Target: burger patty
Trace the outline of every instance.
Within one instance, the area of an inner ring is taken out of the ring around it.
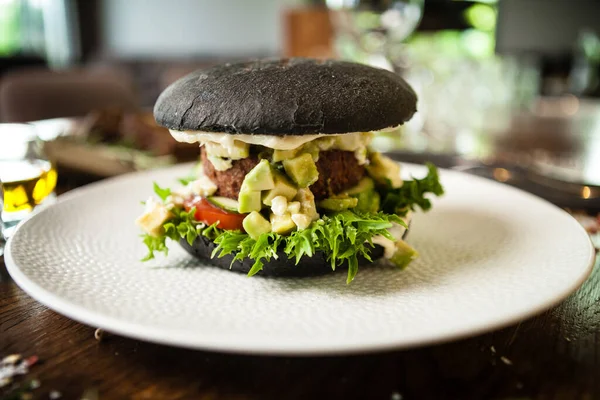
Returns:
[[[319,174],[319,179],[310,188],[316,199],[324,199],[356,185],[365,176],[365,167],[359,164],[355,156],[354,152],[338,150],[320,151],[319,158],[316,164]]]
[[[319,173],[319,180],[309,187],[317,199],[323,199],[356,185],[365,174],[364,166],[359,165],[353,152],[337,150],[321,151],[316,165]],[[202,146],[201,151],[201,160],[204,173],[219,187],[215,195],[237,199],[246,174],[258,164],[259,158],[255,155],[239,160],[232,161],[232,167],[224,171],[217,171],[207,157],[206,150]]]

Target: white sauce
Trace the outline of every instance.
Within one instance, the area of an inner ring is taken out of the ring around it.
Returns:
[[[384,257],[388,259],[392,257],[396,250],[396,246],[394,241],[388,239],[383,236],[379,235],[372,238],[372,242],[381,246],[384,248]],[[397,224],[393,224],[395,225],[387,230],[397,241],[402,239],[402,237],[406,231],[406,228]],[[403,219],[408,226],[412,216],[410,210]]]
[[[343,136],[346,143],[350,144],[353,152],[356,148],[356,143],[363,143],[363,132],[358,132],[334,134],[291,135],[278,136],[257,134],[235,134],[197,131],[186,131],[170,130],[171,135],[179,142],[204,144],[208,142],[218,143],[225,147],[232,147],[235,140],[254,145],[259,145],[278,150],[291,150],[297,148],[306,143],[319,138],[328,137],[336,137]],[[392,127],[379,130],[383,132],[395,129],[398,127]]]
[[[170,130],[172,136],[179,142],[192,143],[198,143],[202,145],[208,142],[218,143],[227,148],[233,146],[233,141],[237,140],[248,144],[259,145],[278,150],[292,150],[306,143],[321,137],[328,136],[341,136],[339,135],[322,135],[318,134],[312,135],[302,135],[296,136],[292,135],[284,136],[259,135],[237,134],[219,133],[196,131],[182,131]]]

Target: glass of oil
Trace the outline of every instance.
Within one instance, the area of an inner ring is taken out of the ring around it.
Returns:
[[[42,148],[42,142],[38,137],[34,126],[29,124],[11,124],[0,124],[0,184],[3,195],[1,200],[0,236],[6,238],[10,236],[18,223],[48,201],[53,198],[57,178],[57,174],[53,164],[44,156]]]

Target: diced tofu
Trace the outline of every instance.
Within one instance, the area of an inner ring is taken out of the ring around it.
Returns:
[[[173,216],[166,206],[156,201],[151,196],[148,200],[143,214],[134,221],[143,231],[152,236],[159,236],[162,232],[162,225]]]

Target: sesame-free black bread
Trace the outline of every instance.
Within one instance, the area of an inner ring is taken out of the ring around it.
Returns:
[[[409,85],[397,74],[384,70],[360,64],[341,61],[292,58],[260,60],[231,64],[225,64],[194,72],[173,83],[159,97],[154,108],[154,116],[158,123],[172,130],[189,130],[238,134],[298,135],[320,133],[325,134],[372,131],[399,125],[410,119],[416,110],[416,95]]]

